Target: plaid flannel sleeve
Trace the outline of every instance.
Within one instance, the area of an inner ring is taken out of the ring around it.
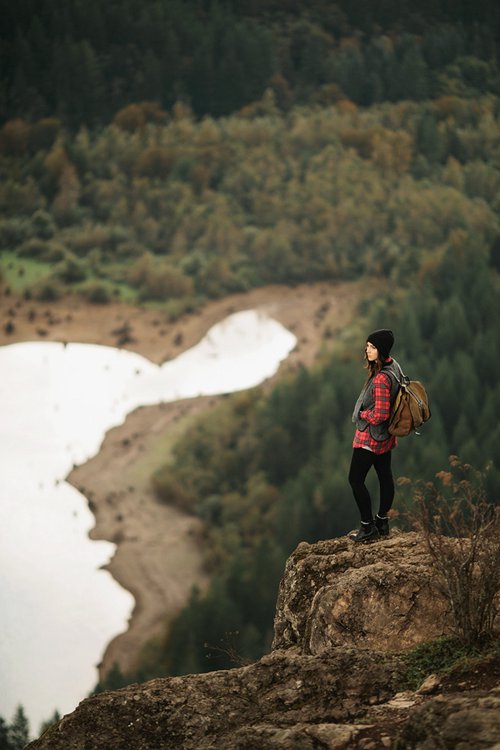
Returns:
[[[390,381],[387,375],[379,372],[373,379],[375,407],[371,410],[364,410],[360,412],[360,416],[370,424],[375,425],[381,424],[389,418],[391,406],[390,399]]]

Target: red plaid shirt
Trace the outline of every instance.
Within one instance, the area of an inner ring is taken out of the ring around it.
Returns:
[[[373,380],[373,390],[375,405],[372,410],[362,410],[359,415],[370,424],[376,425],[381,423],[388,419],[390,415],[391,406],[390,397],[390,379],[385,373],[378,373]],[[397,445],[396,437],[391,435],[389,438],[383,441],[376,441],[370,434],[369,427],[362,431],[356,428],[353,444],[353,448],[363,448],[368,449],[377,454],[381,454],[387,452]]]

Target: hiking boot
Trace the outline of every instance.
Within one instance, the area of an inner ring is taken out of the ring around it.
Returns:
[[[358,532],[354,532],[349,535],[350,539],[356,542],[370,542],[375,540],[379,538],[379,532],[376,525],[373,520],[369,522],[361,522],[360,528]]]
[[[375,524],[380,535],[381,536],[389,536],[389,517],[381,517],[377,514],[375,518]]]

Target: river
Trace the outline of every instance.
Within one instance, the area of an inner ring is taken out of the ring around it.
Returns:
[[[295,337],[278,322],[254,311],[233,314],[212,328],[198,345],[159,367],[136,353],[107,347],[73,343],[31,342],[0,347],[0,610],[2,618],[0,633],[0,715],[10,722],[17,706],[22,703],[30,722],[32,734],[36,734],[42,721],[51,717],[56,709],[63,714],[72,711],[97,683],[97,665],[108,642],[126,627],[134,603],[130,594],[119,586],[102,567],[112,556],[116,547],[112,543],[89,540],[88,533],[94,523],[85,498],[64,480],[71,470],[97,453],[107,431],[125,420],[127,414],[140,406],[205,395],[228,393],[256,386],[272,375],[297,343]]]

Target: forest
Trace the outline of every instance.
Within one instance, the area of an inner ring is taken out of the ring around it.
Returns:
[[[27,298],[50,300],[71,289],[100,304],[113,299],[158,302],[174,317],[210,298],[264,284],[380,276],[404,287],[412,284],[422,263],[436,264],[449,243],[461,246],[471,240],[484,253],[496,246],[498,235],[498,124],[500,99],[492,95],[470,100],[448,95],[431,101],[387,103],[361,108],[347,100],[325,107],[296,107],[286,114],[279,110],[271,91],[248,112],[198,120],[181,105],[175,107],[170,121],[131,128],[120,110],[112,125],[91,132],[83,126],[77,134],[49,129],[46,123],[11,120],[0,129],[0,245],[5,279],[13,291],[23,292]],[[129,105],[150,112],[148,104]]]
[[[490,499],[497,501],[500,487],[500,390],[496,365],[500,316],[500,73],[498,67],[499,9],[498,3],[438,0],[415,4],[388,0],[375,6],[367,0],[220,2],[210,0],[71,2],[20,0],[6,9],[0,70],[0,274],[8,293],[46,302],[71,292],[102,306],[116,299],[160,307],[173,319],[211,299],[266,284],[363,279],[368,292],[356,318],[312,370],[302,369],[270,388],[231,395],[197,421],[177,443],[172,460],[151,478],[159,502],[173,503],[205,521],[205,563],[212,580],[206,597],[195,590],[187,607],[159,640],[145,645],[136,674],[125,675],[115,668],[97,690],[158,676],[226,668],[258,658],[270,645],[277,588],[287,557],[298,543],[345,534],[357,521],[347,478],[353,429],[349,413],[363,381],[362,352],[366,330],[389,325],[396,333],[395,355],[408,375],[427,384],[433,414],[422,435],[401,439],[395,459],[398,484],[396,507],[411,503],[410,478],[432,481],[453,453],[483,471]],[[386,281],[384,295],[369,294],[371,280]],[[0,747],[9,730],[0,723]]]
[[[329,104],[344,96],[361,105],[404,99],[422,100],[448,93],[472,96],[500,92],[498,49],[500,34],[500,8],[494,0],[422,0],[416,5],[408,0],[385,0],[375,5],[369,0],[264,0],[242,2],[213,0],[116,0],[104,4],[94,0],[21,0],[3,8],[2,53],[0,57],[0,123],[17,116],[33,120],[56,117],[68,128],[109,124],[116,112],[133,102],[152,100],[168,111],[179,100],[190,106],[196,115],[225,116],[258,99],[270,86],[284,110],[295,104]]]

